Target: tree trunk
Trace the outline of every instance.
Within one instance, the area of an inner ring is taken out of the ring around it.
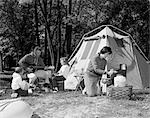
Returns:
[[[58,31],[57,29],[58,33],[57,31],[58,35],[58,46],[57,51],[58,49],[57,55],[56,68],[56,70],[58,70],[59,62],[61,55],[61,10],[60,6],[61,4],[60,0],[57,0],[58,16]]]
[[[70,56],[71,52],[71,46],[72,32],[72,27],[71,23],[69,24],[68,22],[66,25],[66,33],[65,38],[67,41],[67,48],[66,46],[67,52],[67,56]],[[71,14],[72,4],[72,0],[69,0],[69,5],[68,12],[70,16]]]
[[[149,45],[148,46],[148,58],[150,61],[150,40],[148,40]],[[150,36],[150,21],[149,23],[149,38]]]
[[[2,73],[3,69],[3,62],[2,57],[2,53],[0,51],[0,70]]]
[[[51,33],[50,29],[50,25],[48,24],[47,13],[47,0],[44,1],[44,0],[43,1],[44,6],[43,4],[44,8],[42,6],[42,2],[41,4],[40,0],[39,1],[40,6],[42,13],[43,17],[44,17],[45,24],[47,35],[48,48],[49,50],[50,55],[51,65],[54,66],[54,54],[52,42],[51,38],[51,34],[49,33]],[[51,10],[52,0],[50,2],[50,17],[51,15]]]
[[[48,45],[49,53],[50,53],[51,65],[54,66],[54,53],[51,39],[50,34],[50,30],[48,26],[46,26],[47,32],[48,36],[47,34]]]
[[[66,47],[67,51],[67,54],[70,55],[71,53],[71,45],[72,31],[72,25],[66,24],[66,33],[65,38],[67,41],[67,49]]]
[[[44,58],[44,62],[47,66],[47,53],[48,55],[47,50],[47,32],[45,27],[45,42],[44,40],[45,45],[45,49],[44,53],[45,52]]]
[[[35,21],[36,35],[36,42],[39,47],[40,45],[39,33],[38,28],[38,18],[37,5],[37,0],[35,0],[34,6],[35,10]]]

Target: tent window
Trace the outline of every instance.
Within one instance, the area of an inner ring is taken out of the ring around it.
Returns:
[[[114,37],[114,38],[117,43],[118,47],[125,47],[124,43],[129,43],[127,42],[122,38],[120,39]]]
[[[94,41],[87,41],[86,47],[85,48],[81,59],[86,59],[92,46],[93,42]]]
[[[89,58],[92,58],[96,53],[99,46],[101,40],[100,39],[96,41],[94,45],[90,55]]]

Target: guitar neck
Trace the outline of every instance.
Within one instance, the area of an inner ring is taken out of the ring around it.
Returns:
[[[46,67],[42,66],[33,66],[34,69],[44,69]]]

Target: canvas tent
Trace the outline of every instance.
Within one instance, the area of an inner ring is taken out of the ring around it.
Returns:
[[[144,54],[140,49],[131,36],[131,35],[111,25],[103,25],[85,34],[82,38],[82,39],[71,56],[69,62],[71,66],[71,72],[73,71],[77,73],[81,73],[81,71],[85,71],[90,60],[93,56],[97,53],[105,46],[109,46],[111,47],[113,52],[112,56],[108,61],[107,69],[114,68],[114,69],[118,69],[120,64],[125,63],[123,64],[127,64],[127,82],[128,84],[133,86],[134,89],[140,89],[144,88],[149,87],[150,83],[150,64],[147,64],[148,60]],[[69,76],[69,80],[72,77],[74,76]]]

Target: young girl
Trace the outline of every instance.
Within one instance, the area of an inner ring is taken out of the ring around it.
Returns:
[[[23,73],[23,69],[21,67],[17,67],[16,66],[15,71],[12,75],[13,79],[12,80],[11,87],[13,91],[12,96],[13,97],[24,96],[28,95],[29,83],[25,82],[27,81],[22,80],[22,76],[21,76]]]
[[[70,69],[70,67],[68,63],[68,61],[66,57],[62,57],[61,59],[60,57],[60,62],[62,66],[61,67],[59,71],[55,74],[54,73],[55,76],[52,80],[52,81],[54,92],[57,92],[58,91],[58,87],[57,83],[58,81],[62,81],[66,80],[67,77]]]

